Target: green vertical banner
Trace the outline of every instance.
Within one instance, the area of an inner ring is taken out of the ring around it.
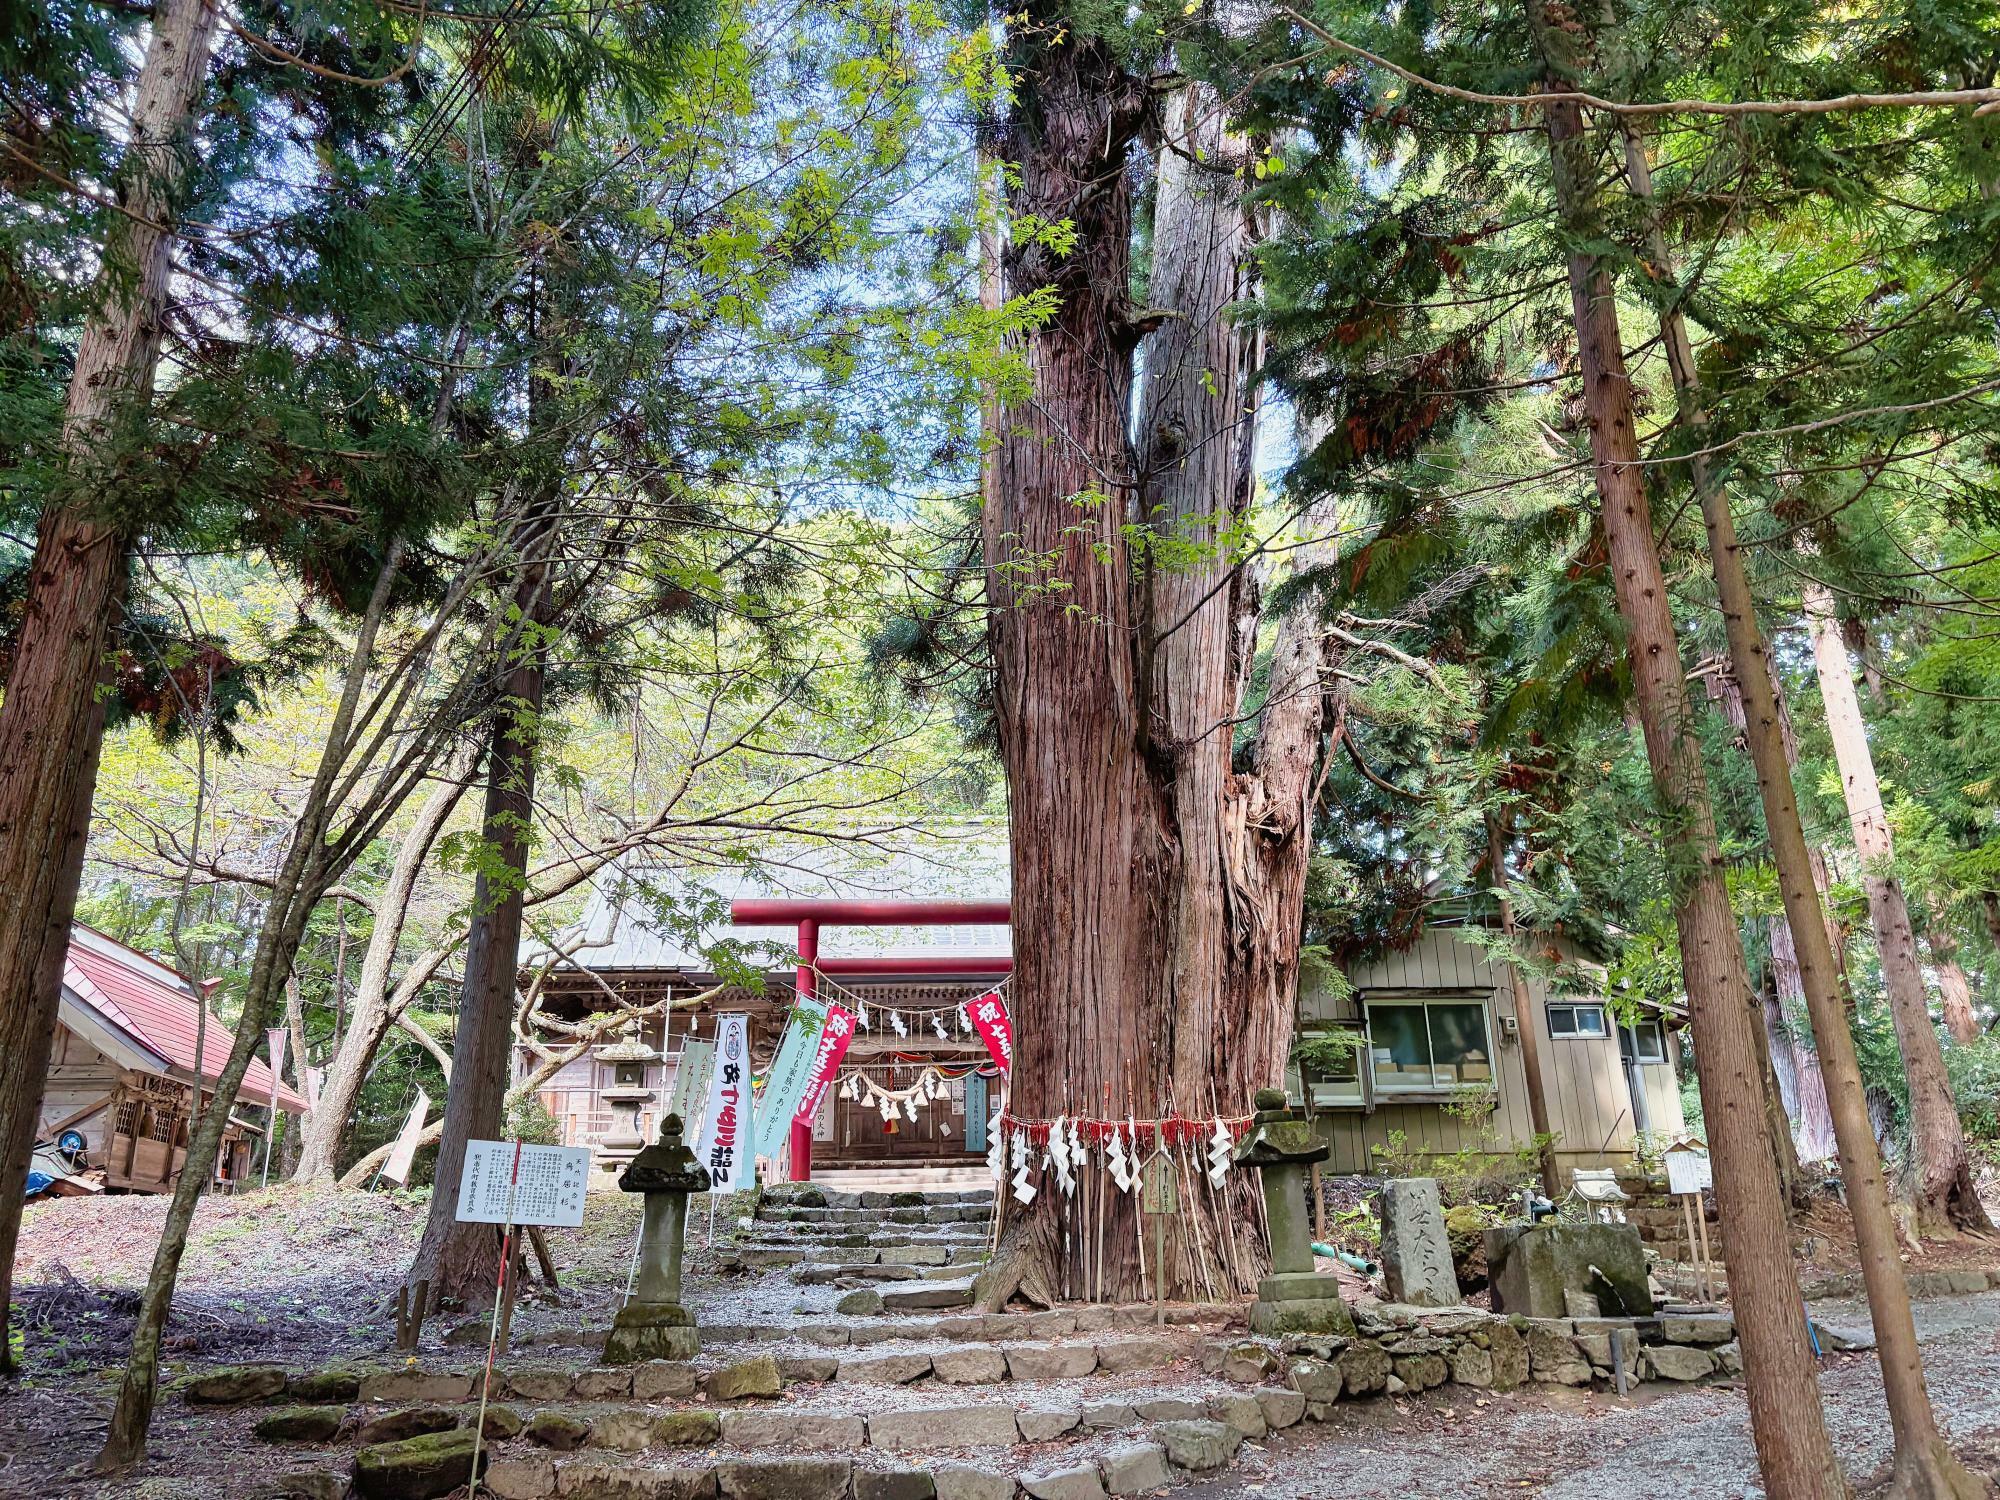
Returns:
[[[812,997],[800,997],[795,1001],[756,1109],[755,1154],[776,1159],[789,1143],[792,1117],[810,1079],[819,1036],[828,1008],[827,1003]]]

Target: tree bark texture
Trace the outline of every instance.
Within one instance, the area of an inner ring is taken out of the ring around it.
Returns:
[[[26,1179],[56,1023],[62,971],[81,873],[101,744],[110,628],[124,606],[127,537],[119,524],[99,514],[98,493],[116,484],[116,464],[102,462],[122,431],[141,420],[152,393],[170,272],[176,194],[185,170],[190,115],[204,82],[217,14],[204,0],[160,0],[132,101],[129,143],[115,188],[126,213],[110,217],[96,307],[85,323],[67,393],[62,441],[72,499],[56,503],[41,517],[16,651],[0,709],[0,1371],[12,1367],[5,1327]]]
[[[1149,124],[1147,88],[1097,39],[1072,33],[1047,44],[1066,18],[1043,7],[1016,28],[1016,99],[997,152],[1012,169],[1011,214],[1073,225],[1077,244],[1067,256],[1017,241],[1003,256],[1009,295],[1054,291],[1053,315],[1022,340],[1033,393],[1000,411],[984,520],[997,708],[1012,820],[1017,1056],[1009,1110],[1015,1119],[1246,1116],[1254,1089],[1280,1081],[1289,1038],[1309,837],[1306,811],[1323,728],[1323,631],[1305,609],[1278,631],[1256,737],[1237,747],[1235,730],[1258,628],[1254,589],[1229,552],[1227,533],[1250,501],[1256,347],[1223,312],[1248,293],[1247,264],[1255,229],[1241,205],[1245,144],[1227,136],[1213,93],[1190,85],[1165,100],[1157,175],[1149,315],[1130,306],[1134,147]],[[1000,1261],[1034,1298],[1080,1295],[1141,1296],[1133,1199],[1111,1194],[1066,1201],[1047,1176],[1033,1206],[1011,1214]],[[1241,1183],[1210,1193],[1195,1148],[1175,1153],[1183,1206],[1169,1250],[1170,1282],[1180,1295],[1247,1289],[1257,1272],[1256,1214]],[[1079,1214],[1103,1220],[1104,1276],[1074,1265]],[[1149,333],[1134,424],[1134,351]]]
[[[1940,1437],[1927,1394],[1882,1166],[1853,1042],[1836,933],[1823,904],[1828,879],[1824,860],[1806,844],[1791,772],[1798,753],[1787,709],[1757,616],[1727,491],[1703,456],[1689,464],[1704,522],[1742,714],[1741,723],[1756,774],[1785,914],[1771,925],[1774,978],[1781,996],[1794,983],[1810,1018],[1817,1048],[1793,1055],[1813,1058],[1855,1228],[1895,1439],[1894,1492],[1913,1497],[1959,1496],[1978,1492]],[[1707,423],[1691,341],[1677,303],[1663,305],[1660,325],[1680,423],[1701,442]],[[1638,130],[1628,124],[1623,132],[1628,178],[1634,196],[1651,205],[1650,165]],[[1830,1454],[1800,1453],[1797,1481],[1809,1495],[1845,1483]],[[1674,264],[1657,223],[1650,226],[1648,252],[1655,271],[1671,285]],[[1798,1085],[1803,1099],[1808,1075],[1801,1069]],[[1766,1469],[1771,1494],[1783,1493]],[[1824,1422],[1815,1402],[1809,1415]]]
[[[453,769],[422,805],[412,828],[401,841],[386,884],[374,905],[373,922],[347,1023],[328,1066],[317,1106],[304,1124],[297,1181],[333,1180],[360,1092],[382,1042],[414,986],[394,984],[395,963],[417,881],[444,826],[461,799],[470,779],[462,769]],[[428,954],[408,980],[436,967]]]
[[[454,1215],[468,1141],[500,1138],[504,1121],[539,740],[546,671],[546,561],[532,561],[525,568],[514,598],[524,617],[537,621],[516,649],[493,720],[481,834],[486,849],[476,878],[451,1072],[428,1219],[408,1281],[429,1280],[432,1295],[473,1308],[491,1305],[499,1264],[499,1242],[490,1225],[458,1223]]]
[[[1847,1490],[1827,1432],[1791,1256],[1783,1198],[1767,1144],[1756,1026],[1747,971],[1717,845],[1712,805],[1643,479],[1613,284],[1602,259],[1585,247],[1602,240],[1594,199],[1597,172],[1579,108],[1568,102],[1544,105],[1561,228],[1572,245],[1568,273],[1594,472],[1641,727],[1662,807],[1662,828],[1718,1203],[1760,1470],[1773,1500],[1846,1496]],[[1528,19],[1556,89],[1568,89],[1575,43],[1539,0],[1527,0]]]
[[[1503,933],[1509,945],[1507,972],[1518,1025],[1518,1043],[1526,1086],[1531,1128],[1538,1142],[1539,1172],[1545,1195],[1553,1201],[1561,1201],[1564,1191],[1555,1154],[1555,1136],[1551,1129],[1546,1090],[1530,990],[1513,950],[1517,932],[1505,858],[1503,831],[1498,819],[1490,813],[1486,819],[1489,873],[1496,895]]]
[[[1974,1007],[1971,980],[1957,958],[1957,943],[1933,933],[1927,940],[1938,981],[1943,1019],[1948,1033],[1957,1044],[1968,1044],[1979,1039],[1980,1029]]]
[[[1791,1016],[1808,1007],[1797,949],[1788,919],[1781,913],[1770,920],[1769,938],[1773,988],[1765,1019],[1776,1064],[1780,1064],[1780,1085],[1790,1082],[1786,1102],[1796,1126],[1798,1153],[1806,1161],[1823,1162],[1837,1156],[1837,1146],[1820,1058],[1814,1046],[1801,1046],[1792,1031]]]
[[[1894,849],[1846,648],[1829,593],[1819,584],[1808,584],[1804,602],[1812,630],[1820,689],[1857,850],[1886,994],[1904,1066],[1909,1104],[1910,1161],[1906,1184],[1919,1232],[1993,1227],[1977,1195],[1970,1159],[1945,1070],[1941,1043],[1931,1017],[1907,903],[1894,867]]]

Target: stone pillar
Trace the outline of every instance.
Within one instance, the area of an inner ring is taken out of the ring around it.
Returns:
[[[1235,1167],[1257,1169],[1266,1208],[1273,1272],[1259,1282],[1258,1296],[1250,1311],[1250,1328],[1260,1334],[1303,1333],[1353,1333],[1352,1319],[1340,1297],[1337,1277],[1316,1275],[1306,1198],[1311,1166],[1330,1157],[1330,1147],[1316,1137],[1308,1120],[1287,1110],[1282,1090],[1261,1090],[1256,1097],[1257,1112],[1250,1132],[1236,1148]]]
[[[1461,1298],[1453,1267],[1438,1183],[1432,1178],[1409,1178],[1388,1180],[1382,1191],[1382,1264],[1390,1301],[1425,1307],[1459,1306]]]
[[[605,1364],[630,1364],[654,1359],[689,1360],[699,1351],[699,1331],[693,1318],[681,1304],[681,1282],[688,1196],[708,1189],[711,1178],[682,1140],[680,1116],[670,1114],[663,1123],[659,1141],[639,1152],[618,1180],[621,1191],[644,1193],[638,1274],[633,1297],[616,1313],[604,1353]]]

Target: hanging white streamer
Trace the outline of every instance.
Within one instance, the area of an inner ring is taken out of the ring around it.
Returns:
[[[1233,1140],[1223,1120],[1218,1115],[1214,1122],[1214,1129],[1208,1154],[1209,1163],[1208,1176],[1212,1187],[1219,1189],[1223,1187],[1232,1163],[1233,1153]]]
[[[1005,1176],[1005,1140],[1002,1122],[1003,1113],[996,1100],[987,1128],[989,1144],[987,1154],[988,1169],[997,1184]]]
[[[1115,1124],[1106,1149],[1106,1164],[1114,1183],[1120,1192],[1128,1192],[1130,1185],[1128,1180],[1129,1170],[1128,1160],[1123,1144],[1122,1135],[1123,1127]]]
[[[1039,1191],[1029,1180],[1029,1144],[1025,1130],[1017,1130],[1012,1137],[1012,1158],[1014,1169],[1012,1180],[1012,1194],[1023,1206],[1030,1204]]]

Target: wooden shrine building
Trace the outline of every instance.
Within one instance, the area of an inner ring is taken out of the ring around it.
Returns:
[[[186,1163],[197,1077],[205,1084],[219,1077],[233,1045],[232,1029],[210,1010],[203,1025],[205,999],[200,987],[178,971],[79,923],[74,926],[64,968],[57,1032],[40,1109],[32,1181],[42,1192],[170,1191]],[[226,1188],[252,1178],[264,1132],[262,1125],[231,1114],[214,1171],[218,1185]],[[307,1102],[253,1058],[239,1092],[239,1106],[302,1113]]]
[[[638,1110],[641,1133],[651,1139],[674,1083],[682,1048],[690,1039],[714,1039],[718,1014],[747,1015],[754,1073],[768,1069],[801,983],[865,1016],[840,1071],[889,1093],[910,1089],[934,1069],[944,1092],[911,1118],[876,1107],[840,1088],[830,1089],[813,1128],[812,1169],[965,1166],[983,1159],[997,1073],[982,1042],[958,1021],[957,1007],[1002,982],[1012,963],[1005,921],[911,925],[830,925],[818,934],[809,977],[798,961],[801,934],[794,925],[733,925],[730,909],[740,902],[822,899],[895,903],[929,900],[1005,903],[1006,848],[984,840],[936,854],[903,853],[861,861],[821,849],[771,862],[774,873],[719,872],[694,879],[655,869],[610,869],[596,882],[580,921],[546,946],[527,946],[520,977],[524,1020],[545,1047],[561,1049],[565,1031],[618,1001],[631,1006],[667,1005],[641,1022],[638,1038],[663,1055],[644,1072],[651,1099]],[[569,1062],[537,1094],[567,1144],[596,1146],[612,1129],[613,1065],[599,1060],[602,1045]],[[515,1078],[525,1076],[539,1060],[535,1047],[516,1048]]]

